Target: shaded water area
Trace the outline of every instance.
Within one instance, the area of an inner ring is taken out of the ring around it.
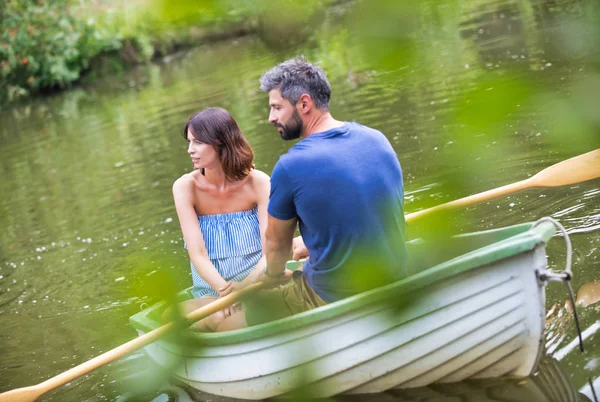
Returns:
[[[568,99],[578,87],[600,87],[587,62],[574,56],[551,51],[549,45],[566,23],[559,15],[585,19],[585,2],[480,1],[459,11],[460,32],[451,32],[456,48],[451,49],[425,34],[421,41],[432,48],[430,61],[407,65],[400,62],[385,70],[373,66],[357,49],[343,24],[345,8],[331,10],[318,39],[290,48],[289,53],[273,53],[259,38],[251,37],[204,46],[137,70],[122,78],[113,78],[0,113],[0,391],[36,384],[137,336],[127,320],[143,306],[157,302],[170,286],[181,289],[192,283],[171,194],[172,181],[192,168],[180,130],[194,112],[211,105],[230,109],[255,151],[256,167],[269,173],[280,155],[290,147],[267,122],[267,96],[257,90],[260,73],[288,57],[302,53],[311,61],[321,61],[333,87],[331,111],[337,119],[357,121],[385,132],[395,149],[404,170],[407,212],[473,192],[483,191],[526,178],[552,164],[598,146],[598,142],[580,143],[576,132],[562,144],[551,137],[557,128],[552,109],[543,104],[512,113],[499,136],[481,132],[476,137],[451,137],[455,123],[450,118],[472,88],[472,80],[484,73],[493,73],[501,81],[506,68],[511,68],[511,79],[524,79],[549,88],[561,99]],[[478,395],[471,400],[534,400],[549,388],[528,389],[549,371],[592,399],[600,390],[600,258],[600,184],[599,180],[560,188],[531,190],[468,208],[452,218],[457,231],[464,232],[510,225],[551,216],[561,221],[570,233],[574,249],[573,286],[579,301],[579,314],[587,351],[582,355],[572,343],[577,337],[566,300],[566,287],[554,283],[547,288],[548,329],[546,349],[551,358],[540,375],[518,382],[492,381],[370,396],[367,400],[450,400],[457,395]],[[43,401],[76,401],[125,400],[132,390],[154,382],[150,361],[140,351],[44,396]],[[561,237],[548,244],[549,265],[558,270],[564,268],[565,250]],[[448,177],[459,177],[458,187],[448,187]]]

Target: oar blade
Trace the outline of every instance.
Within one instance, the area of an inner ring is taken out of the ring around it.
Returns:
[[[32,386],[16,389],[0,394],[0,402],[34,402],[45,392],[40,390],[38,386]]]
[[[531,187],[557,187],[574,184],[598,178],[600,177],[600,149],[599,149],[571,158],[544,169],[530,179]]]

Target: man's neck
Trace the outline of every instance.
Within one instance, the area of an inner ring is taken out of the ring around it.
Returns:
[[[305,138],[312,134],[317,133],[324,132],[336,128],[340,127],[345,123],[334,119],[329,112],[325,112],[317,114],[313,119],[308,119],[305,123],[302,138]]]

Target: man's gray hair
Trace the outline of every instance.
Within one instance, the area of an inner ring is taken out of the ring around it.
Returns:
[[[309,94],[318,109],[327,110],[331,94],[331,88],[329,83],[323,70],[315,66],[300,58],[294,58],[286,61],[271,69],[263,74],[260,79],[260,89],[267,93],[274,89],[279,89],[283,98],[295,105],[303,94]]]

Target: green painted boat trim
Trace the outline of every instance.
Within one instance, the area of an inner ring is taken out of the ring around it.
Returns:
[[[191,331],[186,332],[185,340],[199,345],[224,346],[277,334],[281,331],[308,325],[329,319],[365,305],[385,302],[401,308],[411,306],[402,306],[402,297],[455,275],[507,258],[529,251],[540,245],[545,245],[555,233],[555,226],[549,222],[542,222],[536,226],[532,223],[528,223],[496,229],[456,236],[436,244],[430,241],[416,241],[408,243],[410,257],[409,268],[414,274],[404,279],[313,310],[275,321],[239,330],[220,333],[202,333]],[[135,329],[147,333],[161,325],[160,316],[167,304],[161,302],[130,317],[130,323]],[[419,259],[425,259],[440,247],[446,252],[453,252],[455,256],[434,265],[428,265]],[[188,289],[179,294],[179,301],[191,298]]]

